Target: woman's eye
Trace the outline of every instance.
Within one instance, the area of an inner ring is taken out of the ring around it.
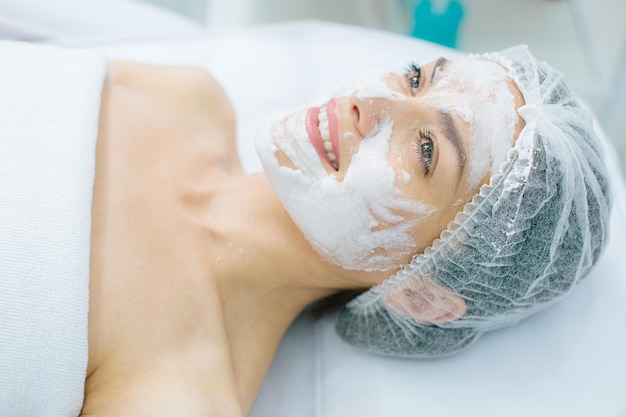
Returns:
[[[435,145],[431,134],[427,131],[422,131],[416,141],[416,152],[418,153],[418,157],[422,159],[425,175],[429,174],[434,152]]]
[[[413,62],[408,64],[404,74],[408,84],[412,91],[413,95],[417,93],[421,80],[421,67],[417,63]]]

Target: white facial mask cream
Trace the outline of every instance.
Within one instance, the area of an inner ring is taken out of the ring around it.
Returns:
[[[277,116],[270,120],[257,138],[257,151],[267,177],[286,210],[315,250],[328,262],[350,270],[381,271],[395,269],[408,254],[414,254],[416,243],[414,237],[416,227],[434,212],[434,208],[420,201],[407,197],[397,185],[410,182],[410,175],[401,169],[394,170],[387,161],[399,157],[388,147],[394,125],[384,105],[377,118],[379,122],[360,143],[350,162],[342,181],[325,167],[307,132],[305,119],[306,109]],[[445,113],[454,112],[470,125],[470,138],[466,156],[469,172],[467,187],[474,187],[505,158],[506,151],[511,147],[517,118],[512,94],[507,90],[506,71],[495,64],[466,59],[456,63],[448,63],[444,71],[439,73],[429,93],[419,98]],[[364,103],[378,99],[397,102],[408,100],[406,96],[389,88],[385,80],[386,75],[379,72],[368,78],[365,82],[353,83],[349,92],[344,88],[339,96],[352,94]],[[278,157],[280,153],[290,161],[290,166],[281,165]]]
[[[494,63],[481,60],[471,56],[460,60],[447,63],[444,71],[440,72],[434,81],[435,87],[424,98],[429,104],[445,113],[455,112],[470,128],[466,159],[468,174],[466,185],[467,190],[475,188],[487,174],[493,174],[506,157],[507,152],[513,145],[518,117],[515,108],[514,98],[507,85],[508,75],[504,68]]]
[[[343,181],[339,181],[334,174],[326,171],[307,134],[302,111],[286,117],[279,115],[257,139],[257,150],[267,176],[284,207],[316,251],[328,262],[350,270],[379,271],[389,270],[397,267],[403,258],[414,251],[415,241],[412,235],[417,224],[433,212],[432,208],[422,203],[410,199],[395,185],[406,179],[402,172],[397,172],[388,164],[389,142],[392,132],[392,123],[387,118],[360,143],[358,150],[353,156]],[[283,151],[296,168],[281,166],[276,157],[277,150]],[[411,215],[412,220],[407,220],[404,215]]]
[[[351,81],[345,83],[335,92],[334,96],[349,96],[354,93],[357,98],[364,101],[376,98],[382,98],[391,101],[403,101],[407,99],[404,94],[391,90],[388,85],[386,79],[391,74],[387,71],[377,70],[365,71],[353,77]]]

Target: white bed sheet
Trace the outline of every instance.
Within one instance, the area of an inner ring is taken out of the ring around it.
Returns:
[[[123,39],[142,37],[153,40],[155,36],[172,36],[178,34],[190,34],[200,30],[200,26],[194,22],[175,13],[137,0],[0,0],[0,39],[26,40],[28,41],[53,40],[58,43],[66,39],[88,38]]]
[[[334,333],[332,316],[313,324],[302,317],[295,323],[283,340],[269,374],[251,413],[252,417],[319,417],[450,416],[626,417],[626,259],[626,189],[611,147],[608,153],[614,197],[610,243],[596,268],[571,296],[560,304],[513,327],[488,334],[466,351],[448,358],[435,360],[411,360],[378,357],[346,345]],[[372,67],[401,70],[408,60],[416,59],[425,62],[443,55],[453,58],[456,52],[418,40],[376,31],[319,22],[297,22],[255,28],[228,34],[213,33],[188,39],[124,45],[96,44],[113,58],[168,64],[196,64],[209,70],[220,80],[232,98],[238,115],[239,151],[246,170],[257,171],[260,167],[252,145],[255,129],[264,118],[278,108],[304,104],[316,99],[359,70]],[[73,45],[90,46],[77,40]]]

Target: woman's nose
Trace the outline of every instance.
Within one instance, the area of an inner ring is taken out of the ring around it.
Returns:
[[[392,114],[392,105],[390,100],[380,97],[359,97],[358,92],[350,96],[349,104],[351,114],[358,132],[362,138],[366,137],[385,119],[391,118]]]

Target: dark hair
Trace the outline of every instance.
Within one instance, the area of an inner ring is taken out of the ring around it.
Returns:
[[[329,314],[339,311],[351,300],[366,291],[368,289],[348,289],[346,290],[341,290],[323,298],[311,304],[307,309],[307,314],[315,320],[317,320]]]

